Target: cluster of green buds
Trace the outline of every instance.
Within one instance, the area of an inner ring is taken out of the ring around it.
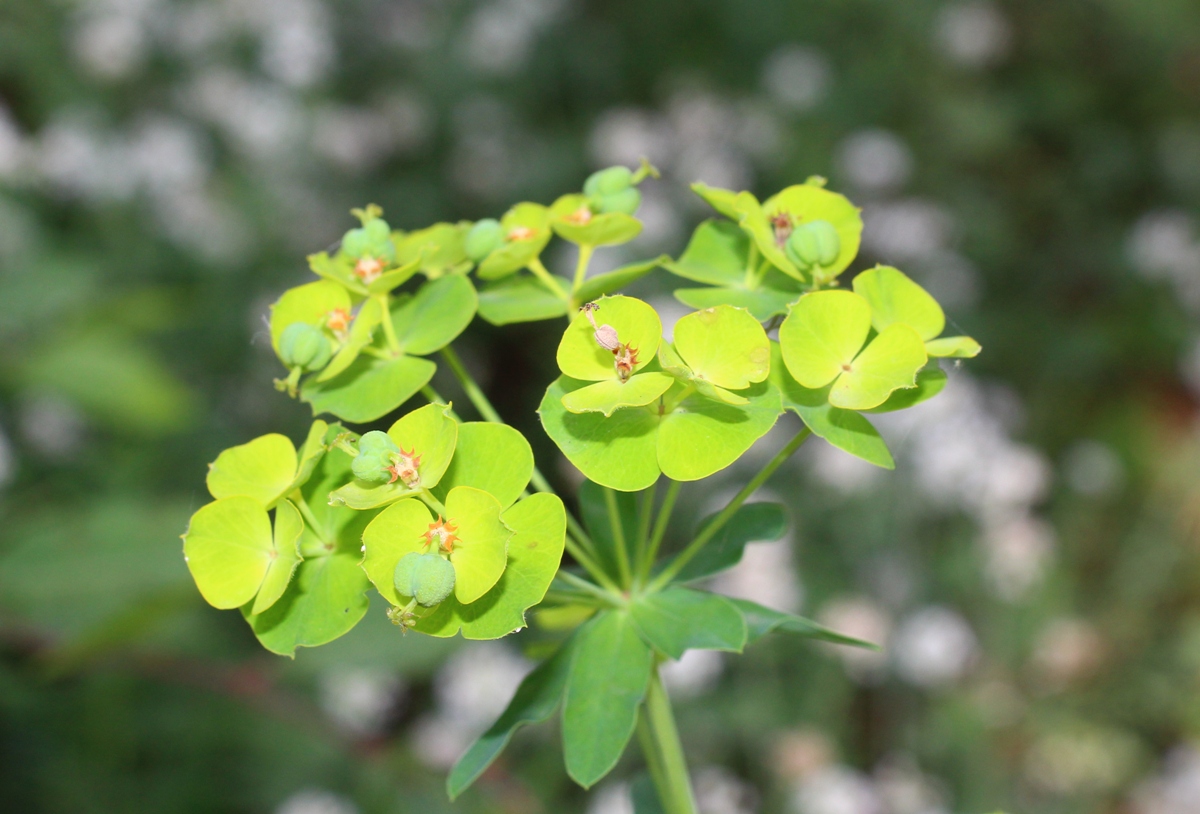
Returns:
[[[364,481],[394,483],[398,480],[407,488],[414,490],[421,487],[420,467],[421,456],[413,450],[402,450],[388,434],[380,431],[369,431],[363,435],[359,442],[357,454],[352,463],[352,470],[356,478]]]
[[[347,231],[342,238],[339,254],[352,262],[353,273],[363,284],[368,285],[379,279],[387,268],[395,265],[397,258],[397,250],[392,238],[392,232],[387,222],[382,219],[382,210],[376,206],[369,206],[365,209],[353,211],[360,219],[363,226]]]
[[[832,224],[824,220],[815,220],[792,228],[784,244],[786,255],[796,266],[807,273],[811,273],[822,268],[831,266],[836,260],[841,250],[841,240]]]

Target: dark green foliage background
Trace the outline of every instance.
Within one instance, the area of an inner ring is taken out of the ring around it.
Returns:
[[[83,69],[72,45],[84,18],[106,4],[0,1],[0,101],[29,142],[21,166],[0,176],[0,422],[16,469],[0,495],[0,809],[29,812],[269,812],[296,789],[317,785],[351,796],[364,812],[584,810],[585,796],[565,780],[551,728],[520,736],[501,769],[452,807],[442,793],[443,777],[413,760],[407,727],[431,703],[430,679],[452,646],[390,629],[377,606],[348,638],[288,662],[261,651],[239,617],[203,606],[179,554],[178,534],[203,497],[204,466],[223,448],[271,430],[302,438],[309,412],[270,388],[278,374],[260,317],[279,290],[307,279],[302,255],[325,247],[350,225],[348,208],[375,200],[396,227],[498,215],[515,200],[551,201],[594,169],[587,142],[601,114],[616,107],[662,108],[679,88],[760,100],[763,59],[787,42],[816,47],[830,62],[829,92],[811,111],[779,114],[780,144],[753,167],[760,196],[816,173],[846,191],[834,148],[851,132],[886,127],[911,147],[915,171],[903,194],[935,201],[955,216],[954,247],[979,269],[981,298],[950,315],[986,349],[966,366],[975,378],[1011,386],[1025,406],[1014,435],[1058,464],[1077,439],[1099,439],[1118,452],[1126,471],[1120,490],[1098,499],[1075,493],[1056,479],[1039,514],[1053,522],[1059,545],[1046,575],[1017,602],[1002,602],[987,591],[976,526],[963,514],[928,508],[905,464],[866,493],[841,494],[811,475],[807,457],[773,483],[797,516],[796,555],[810,616],[832,597],[872,592],[872,574],[900,562],[914,585],[905,610],[932,602],[957,608],[979,636],[981,654],[969,678],[942,690],[922,691],[893,678],[856,685],[827,651],[780,637],[731,662],[713,694],[680,707],[682,735],[695,764],[723,764],[757,786],[765,811],[787,811],[787,780],[773,769],[779,735],[802,726],[823,730],[845,763],[867,770],[900,751],[941,780],[950,811],[1116,812],[1169,748],[1200,736],[1196,705],[1200,663],[1200,446],[1194,433],[1196,405],[1178,372],[1198,327],[1172,286],[1137,275],[1127,255],[1129,233],[1147,211],[1200,206],[1200,156],[1164,161],[1173,134],[1200,129],[1200,7],[1185,0],[1009,0],[999,5],[1012,28],[1012,51],[993,68],[957,68],[934,45],[941,2],[743,0],[563,2],[535,31],[528,58],[507,75],[472,69],[461,46],[482,5],[464,2],[339,2],[326,8],[338,51],[330,72],[309,88],[283,91],[303,111],[334,103],[368,107],[402,89],[424,104],[423,136],[358,172],[312,156],[305,149],[251,152],[193,110],[197,78],[214,66],[265,83],[254,35],[234,36],[196,60],[153,38],[137,71],[109,80]],[[212,172],[205,185],[241,238],[207,248],[171,238],[172,217],[144,184],[127,194],[76,194],[39,174],[50,149],[33,142],[57,121],[84,121],[99,134],[128,132],[153,113],[190,120]],[[534,410],[554,371],[557,323],[496,329],[477,322],[460,342],[502,414],[527,433],[547,471],[558,454],[536,427]],[[331,665],[378,664],[405,674],[414,688],[406,711],[384,737],[358,741],[334,730],[315,704],[316,675]],[[1047,789],[1030,780],[1030,765],[1047,735],[1077,733],[1121,745],[1111,781]],[[1099,666],[1061,688],[1038,683],[1032,652],[1050,621],[1064,617],[1086,620],[1101,635]],[[37,433],[56,426],[45,406],[66,403],[84,419],[80,442],[57,451]],[[998,725],[981,712],[981,688],[999,683],[1017,693],[1018,711]],[[480,156],[463,147],[472,137],[503,145],[485,169],[494,184],[462,183]],[[149,20],[222,4],[161,0]],[[690,489],[686,516],[701,517],[704,494]],[[642,293],[672,288],[665,271]],[[441,371],[434,384],[460,399]]]

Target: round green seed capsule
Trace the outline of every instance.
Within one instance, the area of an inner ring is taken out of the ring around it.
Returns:
[[[614,166],[596,172],[589,176],[584,183],[583,190],[586,195],[610,195],[622,192],[631,186],[633,175],[629,169],[623,166]]]
[[[394,572],[394,587],[400,595],[412,597],[423,607],[430,607],[444,601],[452,592],[455,585],[455,572],[453,566],[449,561],[434,553],[421,554],[416,552],[409,552],[398,562]]]
[[[806,269],[815,265],[828,266],[836,260],[841,250],[840,238],[832,224],[822,219],[796,226],[785,244],[785,253],[797,266]]]
[[[326,366],[332,355],[332,346],[329,340],[318,328],[303,322],[290,324],[280,335],[279,344],[279,354],[284,364],[291,368],[299,368],[306,372],[318,370]]]
[[[465,238],[464,247],[467,256],[473,261],[478,262],[484,259],[504,242],[503,228],[497,220],[489,218],[476,222],[468,232]]]
[[[593,200],[596,207],[600,213],[607,213],[618,212],[630,215],[634,214],[640,205],[641,199],[641,192],[635,187],[630,186],[623,190],[615,193],[595,196]]]
[[[386,432],[376,431],[369,431],[362,436],[358,444],[358,454],[352,461],[352,471],[357,478],[372,482],[388,481],[391,476],[388,470],[393,461],[392,456],[399,453],[399,448]]]
[[[347,231],[341,240],[341,253],[346,257],[356,260],[365,256],[378,258],[390,264],[395,262],[396,258],[395,246],[391,238],[390,226],[381,219],[369,220],[365,226]]]

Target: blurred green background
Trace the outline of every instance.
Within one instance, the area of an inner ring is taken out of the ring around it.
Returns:
[[[178,536],[203,497],[205,465],[222,449],[270,430],[301,436],[309,410],[271,389],[277,368],[262,318],[281,289],[309,279],[303,260],[350,228],[349,208],[375,200],[396,227],[497,215],[518,199],[549,202],[599,167],[649,156],[664,178],[644,185],[643,237],[597,258],[595,271],[680,248],[706,208],[686,190],[692,180],[768,193],[817,173],[865,208],[864,253],[852,270],[889,261],[925,284],[985,352],[953,371],[946,395],[883,426],[900,466],[885,474],[814,440],[767,489],[794,508],[794,531],[783,544],[757,544],[718,587],[886,644],[883,656],[768,639],[739,658],[693,652],[669,675],[704,814],[948,814],[960,812],[1195,814],[1200,810],[1200,134],[1200,6],[1192,0],[841,0],[0,0],[0,809],[16,812],[257,812],[321,814],[392,812],[627,812],[633,755],[591,796],[566,781],[552,724],[522,734],[498,766],[453,807],[441,792],[445,768],[500,709],[526,669],[520,637],[467,647],[399,633],[376,606],[346,638],[288,661],[263,652],[239,617],[204,606],[183,565]],[[497,330],[476,323],[459,344],[503,414],[529,434],[544,468],[571,482],[532,412],[552,371],[556,323]],[[756,451],[714,485],[684,490],[695,517],[763,461]],[[669,276],[661,272],[638,291],[674,317]],[[550,266],[570,266],[570,253],[551,247]]]

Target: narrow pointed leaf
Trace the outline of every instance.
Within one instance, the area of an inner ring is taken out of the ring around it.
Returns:
[[[620,611],[608,611],[596,617],[578,632],[564,697],[563,716],[563,749],[568,774],[583,787],[588,788],[604,777],[615,766],[634,731],[639,707],[644,697],[652,667],[652,652],[636,632],[627,613]]]
[[[678,582],[688,582],[706,578],[736,565],[741,561],[746,545],[753,542],[778,540],[786,533],[788,526],[788,515],[784,506],[773,503],[750,503],[742,505],[700,552],[687,562],[674,579]],[[700,533],[718,516],[715,512],[698,525],[696,534]]]
[[[641,637],[657,650],[673,659],[679,659],[687,649],[705,649],[741,652],[747,640],[747,626],[739,610],[726,598],[712,593],[679,586],[670,586],[659,592],[643,596],[631,604],[630,616]]]
[[[746,622],[748,631],[748,643],[752,643],[773,631],[791,633],[807,638],[833,643],[859,647],[872,650],[880,650],[877,645],[835,632],[809,619],[775,610],[744,599],[729,599],[740,610]]]
[[[539,723],[549,719],[558,707],[565,688],[571,662],[571,645],[568,641],[557,652],[527,675],[502,714],[483,735],[478,738],[458,760],[448,776],[446,786],[448,795],[453,801],[484,772],[506,747],[517,730],[527,725]]]

